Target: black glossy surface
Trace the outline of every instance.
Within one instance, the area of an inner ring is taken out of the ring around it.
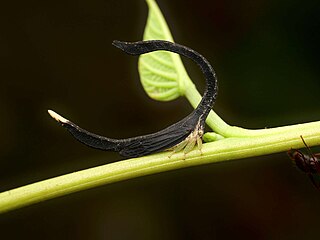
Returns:
[[[122,156],[129,157],[137,157],[159,152],[173,147],[183,141],[194,131],[204,131],[205,121],[215,101],[217,93],[217,79],[214,70],[210,64],[202,55],[191,49],[182,45],[162,40],[153,40],[151,41],[129,42],[113,41],[113,45],[127,53],[133,55],[140,55],[160,50],[164,50],[176,53],[191,59],[198,64],[204,75],[206,80],[206,88],[202,99],[198,106],[188,116],[164,129],[154,133],[125,139],[113,139],[95,134],[81,128],[72,122],[58,122],[63,126],[79,141],[88,146],[96,149],[108,151],[109,150],[119,152]],[[198,137],[202,137],[201,133]]]

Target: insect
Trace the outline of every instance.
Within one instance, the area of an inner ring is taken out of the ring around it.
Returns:
[[[314,186],[319,190],[320,190],[320,181],[316,178],[320,176],[320,162],[318,158],[320,155],[320,153],[315,153],[317,154],[312,153],[311,149],[310,148],[306,143],[302,136],[300,136],[309,154],[303,154],[301,151],[292,149],[287,152],[289,156],[298,168],[302,171],[307,174]]]
[[[130,55],[139,55],[159,50],[164,50],[176,53],[191,59],[198,64],[206,79],[206,88],[201,101],[194,111],[181,120],[158,132],[136,137],[124,139],[113,139],[97,135],[81,128],[72,122],[68,120],[51,110],[48,110],[49,114],[64,127],[79,141],[93,148],[104,150],[109,150],[119,152],[122,156],[129,157],[137,157],[173,148],[174,153],[183,149],[185,154],[192,150],[196,143],[201,151],[202,138],[204,131],[205,121],[215,101],[217,94],[217,80],[215,72],[211,65],[202,55],[191,49],[182,45],[166,41],[158,40],[152,40],[148,41],[130,42],[113,41],[113,45]]]

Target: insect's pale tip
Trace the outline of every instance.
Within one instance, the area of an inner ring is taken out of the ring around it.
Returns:
[[[49,115],[54,119],[59,122],[62,123],[67,123],[68,121],[68,120],[64,118],[55,112],[51,110],[48,110]]]
[[[113,40],[112,43],[112,45],[116,46],[116,45],[120,43],[122,41],[117,40]]]

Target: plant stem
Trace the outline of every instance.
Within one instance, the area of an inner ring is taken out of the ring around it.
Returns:
[[[214,142],[207,143],[203,145],[202,156],[198,150],[194,150],[187,155],[187,159],[184,160],[185,156],[181,153],[174,154],[171,158],[167,156],[171,153],[161,153],[143,157],[126,160],[88,169],[57,177],[0,193],[0,212],[5,212],[42,201],[110,183],[116,182],[146,175],[193,166],[250,157],[285,151],[291,148],[300,148],[304,147],[299,135],[302,135],[309,146],[320,145],[320,121],[310,123],[295,125],[289,127],[291,130],[283,134],[275,134],[258,137],[242,138],[230,137]]]
[[[258,129],[254,130],[241,128],[236,126],[230,126],[225,122],[213,111],[211,111],[206,121],[209,127],[216,133],[226,138],[229,137],[254,137],[271,135],[278,134],[284,134],[291,131],[295,130],[299,130],[299,131],[304,129],[304,124],[293,125],[289,126],[278,127],[266,129]],[[185,82],[187,87],[185,89],[184,94],[193,107],[195,108],[201,100],[201,96],[192,81],[188,77]],[[206,140],[210,141],[210,138],[206,138]],[[210,136],[210,133],[206,134]]]

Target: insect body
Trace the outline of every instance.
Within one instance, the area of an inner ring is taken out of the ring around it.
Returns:
[[[166,41],[158,40],[153,40],[149,41],[143,41],[130,43],[126,42],[114,41],[113,45],[119,48],[130,55],[138,55],[160,50],[164,50],[174,52],[189,58],[198,64],[206,79],[206,88],[201,101],[194,111],[178,122],[158,132],[141,136],[125,139],[113,139],[97,135],[81,128],[72,122],[64,118],[51,110],[48,111],[50,115],[69,131],[77,140],[91,147],[102,150],[110,150],[119,152],[122,155],[128,157],[136,157],[158,152],[177,146],[175,151],[185,148],[186,153],[192,149],[196,142],[201,148],[202,136],[204,131],[205,121],[213,105],[217,95],[217,79],[214,70],[208,61],[201,55],[195,51],[182,45]]]
[[[320,190],[320,181],[316,179],[320,177],[320,160],[318,159],[319,153],[315,154],[314,154],[306,143],[302,136],[300,136],[310,155],[304,154],[301,151],[292,149],[287,152],[289,156],[298,168],[302,171],[307,174],[314,186],[319,190]]]

